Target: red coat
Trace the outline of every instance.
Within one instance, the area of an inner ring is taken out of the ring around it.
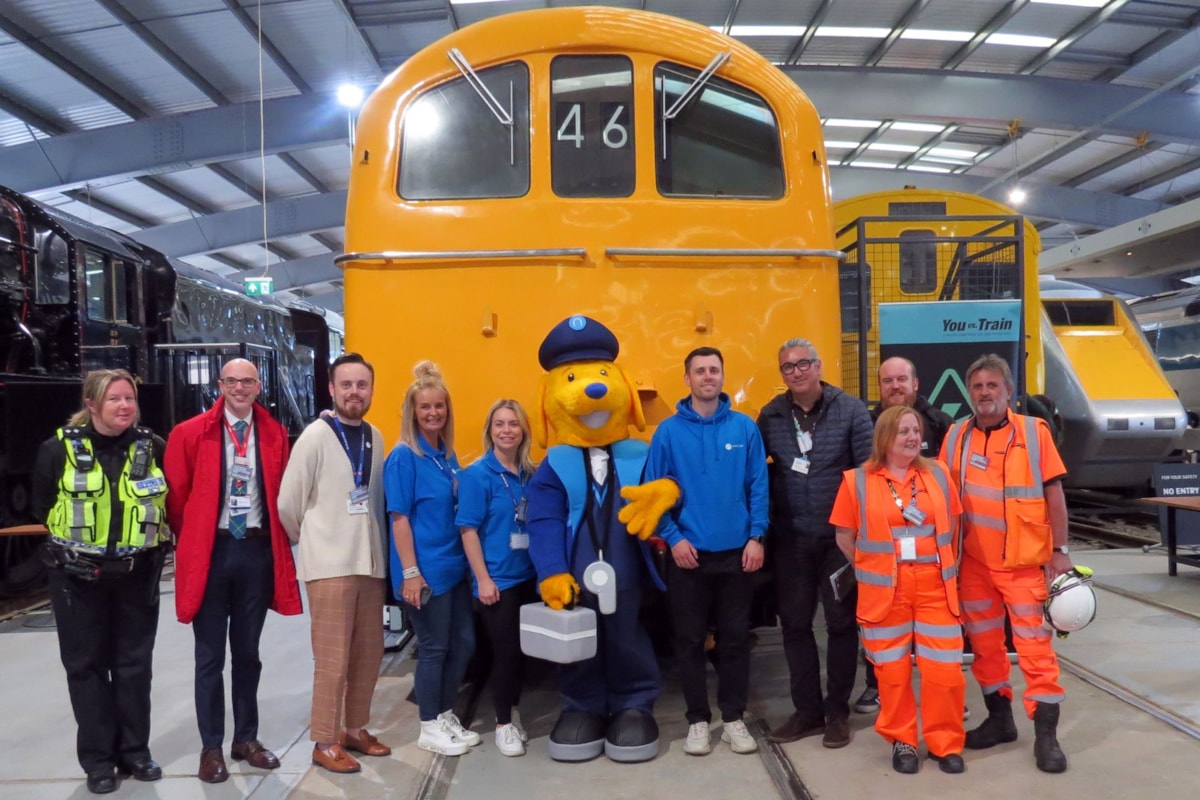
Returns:
[[[164,471],[169,489],[166,500],[168,519],[177,541],[175,560],[175,594],[177,617],[185,625],[193,620],[203,601],[222,499],[222,482],[224,398],[221,397],[210,410],[177,425],[169,435],[164,460]],[[255,443],[262,469],[263,506],[268,516],[274,564],[274,595],[270,608],[283,615],[301,614],[302,606],[290,542],[279,519],[277,504],[282,475],[288,459],[289,447],[285,426],[272,418],[264,407],[257,403],[253,406]]]

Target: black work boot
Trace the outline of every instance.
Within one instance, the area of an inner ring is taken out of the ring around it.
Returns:
[[[1034,715],[1035,737],[1034,752],[1038,769],[1048,773],[1061,773],[1067,770],[1067,760],[1058,743],[1056,735],[1060,712],[1059,704],[1038,702]]]
[[[976,728],[966,733],[965,745],[966,749],[986,749],[1001,744],[1015,741],[1019,735],[1013,717],[1011,699],[1003,696],[997,691],[983,696],[989,713],[987,718]]]

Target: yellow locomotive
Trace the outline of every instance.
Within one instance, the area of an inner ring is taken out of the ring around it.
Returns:
[[[507,396],[532,404],[540,374],[537,346],[551,326],[571,314],[588,314],[610,327],[621,341],[621,363],[636,381],[650,426],[670,414],[683,389],[682,357],[695,346],[712,345],[723,349],[734,406],[753,414],[782,387],[774,355],[782,341],[799,335],[814,341],[835,381],[839,371],[838,253],[834,247],[830,186],[818,112],[797,85],[750,48],[694,23],[652,13],[593,7],[538,10],[492,18],[457,31],[406,60],[369,98],[359,115],[350,180],[344,266],[347,348],[361,352],[378,368],[374,418],[390,439],[398,433],[400,404],[414,363],[427,357],[438,362],[454,395],[460,431],[472,431],[496,397]],[[469,460],[476,437],[462,435],[459,456]]]

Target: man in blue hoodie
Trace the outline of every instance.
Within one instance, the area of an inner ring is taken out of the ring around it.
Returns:
[[[674,510],[661,518],[658,532],[671,548],[672,562],[668,568],[668,588],[676,639],[676,658],[687,709],[689,731],[683,752],[703,756],[711,751],[709,728],[711,713],[707,694],[705,644],[711,618],[715,620],[718,666],[718,703],[723,723],[722,739],[737,753],[754,753],[758,746],[743,722],[748,690],[750,637],[751,574],[762,567],[764,558],[763,540],[768,524],[769,489],[765,450],[757,426],[751,418],[732,409],[724,388],[723,357],[717,348],[701,347],[687,354],[684,379],[691,393],[677,403],[677,413],[660,424],[652,439],[644,480],[670,477],[679,483],[682,498]]]

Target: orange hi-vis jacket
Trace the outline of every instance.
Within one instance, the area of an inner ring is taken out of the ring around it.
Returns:
[[[914,562],[940,565],[949,610],[956,617],[960,615],[958,588],[958,537],[951,527],[952,507],[951,483],[945,465],[931,460],[927,469],[916,469],[916,478],[928,495],[928,502],[921,504],[927,515],[925,524],[893,526],[888,514],[895,502],[887,483],[887,477],[882,468],[868,472],[865,468],[845,471],[843,487],[853,493],[851,500],[858,508],[859,525],[855,543],[855,572],[858,583],[857,616],[862,623],[879,622],[891,611],[897,584],[898,553],[901,538],[917,539]]]
[[[993,569],[1011,569],[1046,565],[1052,556],[1053,540],[1043,483],[1062,476],[1065,470],[1045,420],[1016,414],[1008,410],[1008,424],[987,433],[975,426],[973,417],[955,424],[945,437],[941,458],[949,467],[962,496],[965,522],[963,544],[966,553]]]

